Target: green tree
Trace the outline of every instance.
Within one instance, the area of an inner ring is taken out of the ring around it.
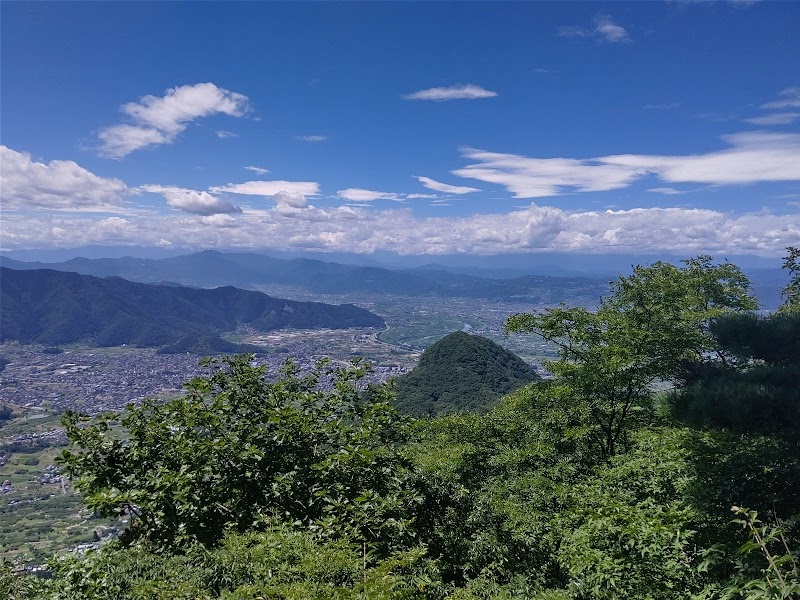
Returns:
[[[605,455],[617,453],[619,443],[625,441],[631,416],[641,411],[650,398],[652,382],[680,376],[685,365],[709,362],[713,356],[722,361],[727,360],[708,331],[711,321],[727,312],[754,310],[758,305],[749,292],[749,281],[739,268],[728,262],[715,265],[708,255],[684,261],[683,268],[659,261],[650,267],[636,266],[632,274],[613,283],[611,295],[602,300],[597,310],[563,306],[533,313],[512,315],[505,323],[506,332],[536,333],[559,347],[559,360],[546,363],[549,369],[564,380],[587,410],[589,420],[597,429],[598,444]]]
[[[301,378],[295,365],[288,362],[274,383],[264,380],[265,368],[251,365],[251,354],[217,360],[207,359],[212,375],[193,379],[186,387],[186,395],[163,404],[148,400],[137,407],[129,405],[125,416],[108,415],[93,422],[71,413],[63,420],[74,448],[63,452],[61,460],[89,506],[102,515],[130,516],[131,522],[123,540],[144,540],[157,548],[184,547],[198,542],[211,547],[219,542],[227,531],[259,530],[260,523],[276,518],[306,526],[331,536],[346,535],[383,555],[406,544],[413,536],[411,510],[415,502],[408,465],[400,446],[407,436],[406,421],[387,404],[389,390],[377,387],[366,398],[359,382],[367,370],[361,365],[332,371],[333,389],[328,392],[319,387],[323,367]],[[121,425],[122,437],[111,430]]]
[[[782,293],[784,300],[781,310],[785,312],[800,312],[800,248],[791,246],[786,248],[788,253],[784,260],[783,268],[789,271],[791,278],[789,283],[784,289]]]

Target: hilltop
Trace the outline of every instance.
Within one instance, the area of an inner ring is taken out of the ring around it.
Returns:
[[[506,350],[489,339],[461,332],[454,332],[441,339],[423,353],[417,366],[409,373],[398,380],[396,406],[402,412],[415,415],[426,415],[470,411],[483,411],[504,394],[539,379],[535,370],[516,355]]]
[[[268,331],[285,327],[316,328],[382,327],[385,323],[381,317],[353,305],[333,305],[316,302],[299,302],[275,298],[259,292],[243,290],[228,286],[214,289],[203,289],[136,283],[117,277],[103,278],[45,269],[24,271],[0,268],[0,298],[2,302],[2,327],[0,341],[17,340],[24,343],[61,344],[80,341],[102,346],[132,345],[159,348],[164,352],[191,352],[200,354],[243,351],[258,351],[257,347],[245,347],[222,340],[220,334],[244,325],[259,331]]]

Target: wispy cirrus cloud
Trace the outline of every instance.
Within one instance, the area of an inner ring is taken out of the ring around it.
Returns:
[[[648,104],[641,107],[645,110],[673,110],[678,108],[682,105],[678,102],[671,102],[673,103],[657,104]]]
[[[337,191],[337,197],[350,202],[369,202],[377,200],[382,200],[403,201],[403,195],[398,193],[384,192],[360,188],[348,188]]]
[[[255,166],[249,165],[251,166],[244,166],[243,168],[250,171],[254,172],[259,175],[263,175],[268,173],[271,172],[267,169]]]
[[[692,190],[680,190],[670,187],[657,187],[644,190],[653,193],[658,193],[666,195],[680,195],[685,194],[690,192]]]
[[[300,136],[296,136],[296,139],[306,142],[314,143],[317,142],[321,142],[327,140],[327,136],[323,135],[304,135]]]
[[[34,161],[29,153],[16,151],[1,144],[0,149],[0,196],[2,209],[93,210],[103,212],[120,207],[124,196],[131,191],[120,179],[99,177],[72,161],[64,160],[54,160],[48,163]]]
[[[224,130],[218,130],[215,132],[218,138],[223,139],[229,138],[240,137],[235,133],[230,131]]]
[[[772,181],[800,181],[800,134],[786,133],[744,132],[721,137],[730,147],[710,153],[680,156],[638,155],[616,155],[584,159],[562,158],[532,158],[518,155],[497,153],[468,148],[462,150],[462,155],[477,162],[453,171],[455,175],[504,186],[518,198],[531,198],[553,196],[574,192],[605,191],[624,188],[651,174],[668,183],[700,183],[712,185],[726,185],[749,184]]]
[[[761,108],[770,110],[775,109],[800,108],[800,86],[793,86],[785,89],[779,92],[780,99],[760,105]]]
[[[298,193],[304,196],[311,196],[319,194],[319,184],[316,182],[312,182],[277,180],[257,180],[210,187],[209,191],[213,193],[231,193],[245,195],[268,196],[273,196],[281,192],[292,193]]]
[[[757,125],[786,125],[792,123],[800,117],[800,113],[796,112],[783,112],[781,113],[774,113],[759,117],[744,119],[745,122]]]
[[[573,38],[586,38],[591,39],[598,43],[613,43],[618,44],[629,43],[632,41],[628,33],[625,28],[616,23],[610,16],[603,14],[598,14],[594,20],[594,27],[589,28],[581,26],[570,26],[560,27],[557,31],[558,37]]]
[[[496,97],[498,93],[485,89],[480,86],[472,84],[459,84],[448,87],[436,87],[422,90],[401,96],[407,100],[447,101],[461,99],[478,99]]]
[[[440,182],[427,177],[419,176],[414,176],[423,186],[429,189],[443,193],[460,195],[475,192],[481,191],[480,189],[472,187],[451,185]]]
[[[121,110],[132,122],[115,125],[102,129],[98,135],[101,142],[99,152],[102,157],[120,159],[137,150],[157,145],[172,143],[180,132],[186,129],[189,123],[197,119],[219,113],[237,117],[243,116],[249,109],[247,96],[221,88],[210,82],[169,88],[163,97],[149,95],[142,98],[137,102],[132,102],[122,105]]]
[[[211,194],[207,192],[171,186],[149,184],[140,187],[141,191],[160,194],[165,198],[169,206],[194,214],[205,215],[240,213],[242,209],[228,200]]]

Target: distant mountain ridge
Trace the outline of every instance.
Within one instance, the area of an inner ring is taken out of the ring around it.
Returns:
[[[422,416],[469,411],[481,412],[487,410],[493,402],[502,396],[539,378],[534,369],[520,358],[487,338],[460,332],[454,332],[444,337],[426,350],[413,370],[397,380],[395,405],[402,412],[417,416]]]
[[[208,353],[258,350],[228,342],[219,336],[244,324],[258,331],[268,331],[284,327],[315,328],[380,327],[385,324],[381,317],[353,305],[333,305],[315,302],[299,302],[275,298],[262,293],[229,287],[205,289],[136,283],[117,277],[104,278],[46,269],[17,270],[1,267],[0,272],[0,341],[13,340],[54,345],[82,341],[102,346],[131,345],[160,348],[162,352],[181,352]]]
[[[464,297],[551,304],[570,298],[572,302],[594,303],[609,290],[607,280],[583,277],[521,276],[502,278],[483,277],[435,268],[395,270],[380,267],[348,265],[304,258],[284,259],[249,253],[222,253],[215,251],[204,251],[198,253],[161,259],[131,258],[94,259],[76,258],[60,263],[26,263],[0,256],[0,265],[15,269],[45,268],[79,273],[101,277],[117,276],[134,281],[149,283],[165,281],[201,287],[230,285],[244,288],[267,284],[287,285],[318,293],[347,293],[360,292],[409,296],[434,295],[445,297]]]

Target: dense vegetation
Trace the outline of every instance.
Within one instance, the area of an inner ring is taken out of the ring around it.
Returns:
[[[486,338],[455,331],[441,339],[424,352],[415,368],[397,381],[395,405],[401,413],[419,416],[427,416],[466,411],[483,412],[495,401],[509,392],[530,383],[538,378],[534,369],[517,356]]]
[[[73,413],[64,420],[74,445],[61,459],[89,506],[102,515],[124,515],[132,520],[126,534],[95,553],[53,561],[51,580],[5,574],[0,581],[12,598],[327,598],[712,599],[799,598],[800,444],[797,433],[798,303],[790,293],[778,317],[753,316],[747,281],[736,267],[699,257],[680,267],[659,263],[621,279],[596,313],[565,307],[509,318],[508,330],[533,332],[561,344],[562,356],[548,366],[558,377],[516,390],[485,415],[466,413],[413,422],[397,415],[388,402],[392,391],[385,386],[363,390],[361,366],[335,371],[332,391],[319,389],[325,370],[302,378],[290,364],[272,384],[245,356],[210,363],[210,375],[190,382],[187,395],[163,405],[149,403],[90,422]],[[795,343],[760,344],[777,330]],[[654,394],[653,382],[673,381],[673,392]],[[115,435],[118,422],[127,435]]]
[[[381,327],[385,324],[380,317],[353,305],[332,305],[314,302],[299,302],[279,299],[257,292],[227,287],[208,290],[134,283],[117,277],[102,278],[44,269],[24,271],[0,268],[0,292],[2,325],[0,340],[18,340],[25,343],[59,344],[84,341],[100,346],[115,346],[125,344],[147,347],[160,347],[163,352],[191,352],[206,354],[256,350],[222,340],[220,333],[244,324],[260,332],[284,327],[315,328]]]

